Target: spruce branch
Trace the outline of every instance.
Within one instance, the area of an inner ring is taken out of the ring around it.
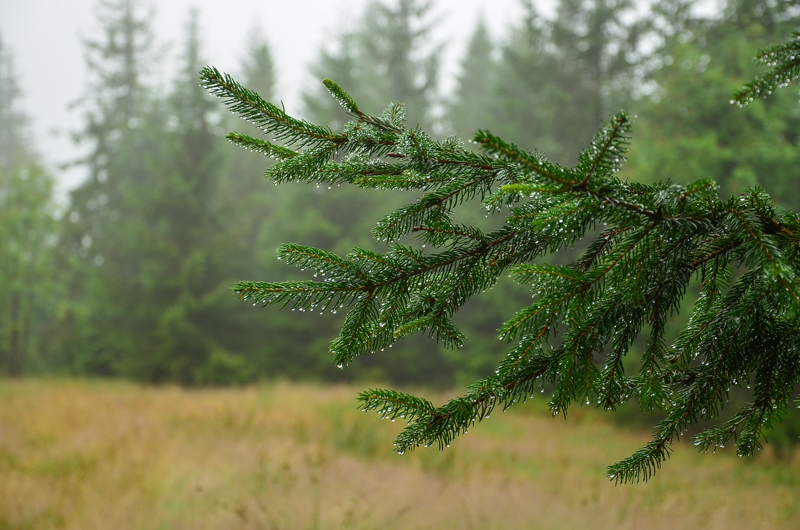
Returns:
[[[354,115],[360,115],[362,114],[353,98],[336,83],[328,78],[323,81],[324,85],[335,99],[349,112]]]
[[[281,161],[296,157],[298,153],[290,149],[273,144],[264,140],[259,139],[243,134],[233,132],[225,137],[233,143],[255,152],[259,152],[269,157]]]
[[[783,43],[763,49],[757,54],[756,59],[759,64],[771,68],[766,72],[759,75],[747,83],[734,94],[731,103],[735,103],[741,107],[745,106],[757,98],[764,98],[777,88],[786,86],[797,79],[800,74],[800,31],[794,31],[791,39]]]
[[[607,174],[618,171],[622,166],[625,160],[624,154],[627,150],[631,121],[627,114],[620,113],[601,128],[592,141],[588,149],[583,151],[579,157],[578,170],[584,174],[577,187],[585,187],[594,176],[599,173]]]
[[[571,186],[578,183],[573,172],[567,169],[547,161],[542,157],[524,150],[512,143],[507,143],[500,138],[488,131],[478,131],[472,140],[485,147],[488,151],[496,153],[517,164],[539,176],[562,185]]]
[[[265,101],[256,93],[244,87],[227,74],[223,74],[213,67],[206,67],[199,73],[202,84],[211,94],[223,98],[230,111],[244,119],[252,122],[279,141],[287,141],[302,147],[327,143],[341,144],[347,141],[343,135],[336,135],[326,128],[308,123],[291,117],[271,103]]]
[[[303,245],[282,245],[279,259],[314,272],[319,281],[241,282],[234,288],[240,297],[257,305],[277,304],[303,310],[347,309],[345,321],[329,352],[340,368],[409,334],[421,332],[450,347],[459,348],[465,339],[452,318],[470,298],[490,287],[505,273],[532,290],[533,301],[500,326],[499,339],[511,344],[494,374],[471,385],[463,395],[437,407],[427,400],[391,390],[368,390],[358,395],[363,410],[409,422],[394,444],[399,453],[435,444],[443,449],[499,406],[505,409],[528,399],[546,384],[553,389],[549,405],[553,415],[566,415],[575,401],[611,410],[634,398],[646,413],[661,409],[667,416],[654,427],[653,439],[632,455],[608,468],[608,476],[618,484],[649,479],[667,458],[689,425],[717,416],[727,401],[729,387],[754,379],[753,399],[721,427],[706,430],[694,439],[701,451],[736,439],[739,455],[753,454],[765,432],[793,400],[800,367],[800,216],[776,211],[769,196],[757,187],[738,197],[720,200],[716,182],[705,178],[684,186],[668,182],[649,184],[623,182],[615,175],[625,160],[632,122],[623,112],[605,122],[573,168],[565,168],[486,131],[478,131],[474,138],[486,153],[472,153],[454,138],[438,141],[419,130],[404,128],[404,106],[393,102],[379,116],[367,113],[337,84],[326,80],[325,86],[353,117],[340,134],[293,118],[210,67],[201,75],[207,88],[224,99],[231,110],[260,125],[274,140],[292,143],[293,149],[234,133],[228,137],[237,144],[280,160],[266,173],[278,183],[294,181],[344,183],[381,190],[417,190],[415,198],[380,220],[372,235],[387,245],[385,253],[356,248],[345,257]],[[502,227],[489,232],[453,222],[453,211],[471,204],[479,198],[489,213],[504,215]],[[763,52],[780,72],[768,74],[779,84],[797,76],[799,33],[792,42]],[[564,265],[540,264],[536,259],[588,239],[586,249],[575,262]],[[667,321],[682,307],[691,307],[690,320],[674,340],[667,340]],[[638,371],[627,376],[623,366],[635,340],[644,333],[645,344]],[[772,90],[765,76],[739,95],[743,100]],[[412,234],[434,250],[396,242]],[[691,301],[688,286],[693,276],[700,279],[700,294]]]

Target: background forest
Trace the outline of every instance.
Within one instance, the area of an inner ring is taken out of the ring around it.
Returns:
[[[44,168],[19,103],[21,92],[13,66],[13,50],[0,34],[0,375],[15,377],[46,374],[122,378],[147,383],[176,383],[189,386],[242,384],[263,379],[318,381],[373,381],[447,389],[487,375],[504,353],[495,330],[529,295],[503,281],[457,316],[469,340],[461,351],[446,350],[425,337],[410,337],[391,351],[367,357],[344,371],[334,369],[324,352],[342,322],[330,316],[255,308],[236,299],[229,287],[241,279],[280,281],[301,277],[276,259],[275,250],[282,242],[296,242],[343,254],[353,247],[378,248],[369,234],[375,221],[409,197],[354,189],[268,185],[261,176],[269,160],[229,145],[222,136],[231,129],[256,136],[257,131],[229,115],[198,86],[197,73],[204,65],[200,12],[187,13],[180,68],[158,85],[147,73],[160,49],[146,2],[118,0],[97,4],[98,39],[84,42],[91,76],[79,107],[84,125],[73,133],[87,155],[76,163],[87,176],[62,205],[53,200],[55,175]],[[608,114],[624,108],[637,115],[631,152],[621,177],[638,181],[717,179],[725,197],[758,183],[784,208],[800,211],[799,177],[800,110],[795,89],[781,91],[740,111],[729,104],[730,94],[757,71],[752,58],[757,49],[782,41],[800,25],[800,4],[778,0],[727,0],[712,17],[699,17],[687,1],[667,0],[646,7],[631,0],[557,0],[552,15],[545,16],[531,3],[522,1],[526,15],[501,35],[491,35],[482,23],[473,28],[452,90],[443,92],[440,43],[430,3],[414,0],[374,0],[310,67],[314,77],[335,79],[365,110],[378,111],[392,100],[406,103],[409,121],[440,137],[455,135],[468,140],[478,128],[544,153],[558,163],[571,164]],[[280,104],[268,33],[253,32],[235,77],[267,100]],[[349,118],[319,82],[303,92],[303,118],[338,129]],[[795,440],[800,422],[791,420],[775,436],[778,441]],[[484,213],[476,202],[472,223],[482,224]]]

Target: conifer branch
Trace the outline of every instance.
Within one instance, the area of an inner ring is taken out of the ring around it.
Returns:
[[[761,50],[756,57],[760,65],[770,67],[768,71],[754,78],[734,94],[731,103],[736,103],[741,107],[745,106],[757,98],[765,97],[778,87],[784,87],[796,80],[800,74],[800,31],[794,31],[791,39],[786,42]]]
[[[629,457],[609,467],[608,476],[617,483],[648,480],[671,454],[671,444],[699,419],[716,417],[726,402],[729,387],[755,377],[753,400],[721,427],[708,430],[694,439],[701,451],[736,438],[739,455],[752,454],[764,432],[792,400],[800,369],[800,217],[776,212],[769,197],[759,188],[723,202],[713,179],[702,179],[685,186],[669,183],[641,184],[620,181],[615,174],[625,160],[631,120],[622,112],[604,124],[573,168],[562,167],[483,130],[474,136],[489,154],[473,154],[454,138],[438,142],[421,131],[404,129],[404,107],[393,102],[379,115],[366,114],[342,88],[326,79],[325,86],[353,117],[341,134],[292,118],[212,68],[203,70],[204,84],[234,111],[258,124],[276,139],[294,144],[295,150],[234,133],[230,141],[281,160],[267,172],[275,182],[295,181],[349,183],[366,188],[423,191],[417,199],[382,218],[372,235],[389,245],[384,253],[357,248],[345,257],[302,245],[283,245],[279,251],[281,259],[322,276],[322,281],[270,283],[240,282],[235,288],[241,299],[308,310],[348,308],[341,334],[330,344],[333,360],[340,367],[414,332],[422,332],[450,347],[460,347],[465,338],[452,319],[467,300],[494,284],[505,271],[532,290],[535,299],[500,326],[499,339],[512,343],[494,375],[474,383],[460,396],[438,407],[421,398],[389,390],[368,390],[358,395],[363,409],[409,422],[394,444],[398,453],[435,444],[444,448],[500,406],[504,409],[527,399],[546,382],[554,388],[549,405],[553,415],[566,414],[574,400],[611,410],[635,397],[644,411],[663,410],[667,416],[654,428],[653,439]],[[478,197],[492,214],[510,207],[503,226],[489,233],[452,222],[452,211]],[[764,52],[778,70],[778,84],[798,76],[800,32],[791,43]],[[702,282],[687,325],[670,344],[667,339],[667,320],[686,302],[689,280],[697,274]],[[537,258],[589,238],[588,247],[575,262],[559,266],[532,263]],[[626,377],[623,367],[625,356],[644,329],[647,335],[638,373]],[[736,97],[747,98],[770,91],[770,79],[763,78]],[[435,249],[430,253],[394,241],[411,233]],[[733,267],[744,271],[734,282]]]
[[[238,133],[229,133],[226,137],[231,142],[253,151],[262,153],[271,158],[281,161],[296,157],[298,154],[297,152],[271,143],[266,141]]]
[[[335,82],[329,79],[326,79],[322,81],[324,85],[335,99],[349,112],[354,115],[362,115],[363,113],[359,110],[358,106],[351,96],[346,92]]]
[[[577,184],[571,171],[557,165],[545,161],[536,156],[521,149],[514,144],[507,143],[498,137],[487,131],[478,131],[474,137],[473,140],[490,150],[499,154],[514,162],[518,163],[538,175],[556,183],[568,186]]]
[[[285,140],[297,144],[302,147],[316,145],[320,142],[339,144],[346,142],[346,136],[333,134],[325,127],[313,125],[303,120],[298,120],[289,116],[285,112],[274,105],[265,101],[257,94],[249,90],[238,83],[229,75],[223,74],[213,67],[205,67],[200,73],[200,78],[204,87],[212,94],[224,99],[230,111],[249,121],[254,123],[277,140]]]
[[[577,185],[579,189],[584,189],[592,178],[601,170],[606,173],[615,172],[621,167],[625,160],[623,153],[627,150],[627,144],[629,140],[628,134],[631,125],[629,117],[624,113],[620,113],[598,132],[590,145],[589,149],[580,154],[578,168],[583,170],[585,175]]]

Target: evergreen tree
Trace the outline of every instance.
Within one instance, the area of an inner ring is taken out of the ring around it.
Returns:
[[[315,77],[333,77],[340,80],[359,100],[365,108],[377,109],[383,107],[386,101],[397,101],[409,114],[409,122],[430,129],[434,121],[432,110],[439,76],[439,49],[428,50],[431,40],[431,27],[427,17],[433,4],[417,0],[371,1],[355,27],[339,35],[339,49],[322,50],[320,61],[311,71]],[[307,197],[303,189],[288,192],[276,213],[277,230],[274,235],[301,241],[336,252],[345,252],[352,246],[374,248],[374,243],[366,236],[373,221],[383,209],[401,206],[402,197],[377,197],[364,190],[334,186],[315,188],[320,193],[314,209],[306,209]],[[392,357],[372,356],[349,374],[340,374],[340,378],[375,378],[401,383],[452,384],[455,370],[437,345],[416,340],[395,349]],[[310,119],[337,128],[352,118],[347,112],[317,90],[303,95],[304,106]],[[321,324],[332,328],[323,328],[320,323],[304,319],[309,329],[304,335],[315,338],[303,352],[310,366],[318,357],[315,353],[323,342],[321,331],[334,332],[335,323]],[[322,366],[317,367],[322,376],[326,373]],[[294,212],[303,212],[299,219]]]
[[[103,0],[98,5],[99,37],[85,41],[87,65],[91,76],[86,96],[79,102],[84,111],[85,127],[75,135],[77,141],[89,145],[89,153],[82,162],[88,170],[88,179],[72,192],[69,209],[64,216],[60,267],[66,289],[59,311],[61,318],[58,334],[62,345],[52,362],[66,369],[84,373],[107,375],[118,373],[120,363],[126,354],[137,355],[142,344],[137,337],[147,337],[155,323],[143,321],[141,314],[147,307],[140,298],[138,260],[132,260],[128,250],[134,245],[132,230],[141,213],[131,194],[142,186],[145,177],[164,146],[151,89],[143,80],[146,66],[151,60],[153,38],[149,20],[135,0]]]
[[[395,442],[398,453],[437,443],[441,449],[499,407],[505,409],[529,398],[542,383],[553,385],[550,405],[553,415],[566,415],[573,402],[593,404],[609,411],[634,397],[645,411],[662,410],[666,417],[655,426],[653,440],[629,457],[609,468],[609,477],[617,482],[647,480],[659,467],[688,426],[718,415],[732,386],[752,384],[752,400],[722,426],[706,430],[694,438],[701,451],[718,447],[735,438],[738,455],[751,455],[759,447],[761,435],[793,405],[800,364],[800,215],[776,211],[768,194],[757,188],[723,201],[713,180],[701,178],[684,186],[665,182],[648,185],[627,183],[616,176],[625,159],[631,123],[625,112],[610,118],[581,153],[574,168],[555,164],[483,130],[474,135],[487,154],[475,154],[453,139],[439,143],[417,128],[405,129],[402,108],[392,103],[380,116],[363,112],[354,99],[329,79],[324,84],[353,118],[341,132],[295,119],[211,67],[201,73],[207,89],[224,99],[231,110],[256,123],[277,143],[232,135],[232,141],[280,160],[267,173],[276,182],[344,183],[384,190],[419,189],[421,197],[381,219],[372,234],[390,247],[383,253],[357,248],[343,257],[321,249],[293,244],[282,245],[278,255],[287,263],[316,272],[322,279],[276,283],[240,282],[235,289],[242,299],[258,305],[278,304],[318,311],[348,309],[340,335],[331,343],[330,352],[339,368],[417,331],[452,347],[461,347],[465,338],[451,319],[469,298],[492,286],[505,270],[534,293],[534,303],[521,309],[500,328],[500,339],[514,343],[494,374],[471,385],[465,394],[437,408],[426,399],[390,390],[366,390],[359,395],[363,410],[408,423]],[[800,76],[800,35],[763,53],[762,62],[774,68],[736,95],[744,103]],[[478,196],[492,214],[511,210],[501,227],[489,232],[453,222],[451,212],[468,199]],[[664,323],[686,298],[688,282],[697,274],[702,286],[686,328],[668,346]],[[580,258],[566,265],[544,265],[536,259],[585,240],[590,241]],[[622,360],[639,334],[648,336],[638,374],[624,372]],[[415,234],[428,248],[397,242],[407,234]]]
[[[336,47],[325,46],[320,53],[320,59],[311,69],[312,75],[317,78],[325,77],[326,73],[341,79],[344,84],[353,92],[366,90],[361,86],[368,86],[369,81],[364,82],[360,79],[362,71],[357,44],[357,33],[346,31],[339,35]],[[349,120],[348,112],[340,106],[333,104],[326,99],[320,97],[320,90],[304,93],[302,97],[303,105],[310,119],[317,122],[324,123],[331,127],[339,128]],[[366,76],[368,67],[364,67]]]
[[[439,79],[440,52],[439,48],[420,56],[421,48],[430,45],[431,24],[426,20],[433,3],[419,0],[374,0],[369,3],[357,29],[340,34],[337,50],[324,49],[318,64],[311,69],[316,78],[329,77],[338,79],[367,109],[381,109],[387,100],[406,104],[409,122],[429,130],[433,123],[432,109]],[[312,120],[336,127],[340,127],[350,118],[344,110],[328,103],[320,91],[303,94],[303,102]]]
[[[471,137],[475,131],[496,121],[494,101],[499,88],[498,84],[504,82],[499,76],[499,65],[493,57],[495,49],[484,21],[480,18],[472,35],[462,62],[452,102],[447,109],[448,122],[454,133],[460,137]],[[496,330],[506,317],[509,304],[525,304],[528,294],[521,292],[508,278],[502,278],[484,297],[482,303],[468,304],[460,310],[457,318],[459,326],[470,339],[463,349],[456,350],[446,349],[442,352],[455,368],[457,381],[468,384],[494,369],[500,349],[496,340]],[[460,209],[458,221],[487,229],[498,228],[497,218],[487,219],[486,212],[479,200],[474,200]]]
[[[493,60],[492,56],[494,49],[489,33],[481,17],[472,35],[464,58],[461,63],[461,70],[453,97],[453,101],[448,108],[448,118],[453,131],[461,137],[466,137],[493,120],[492,111],[488,105],[496,88],[497,66]]]
[[[275,206],[275,190],[265,189],[263,185],[263,164],[247,157],[233,157],[229,150],[224,150],[222,154],[227,158],[223,163],[225,176],[220,181],[219,207],[223,218],[231,220],[228,224],[237,228],[230,236],[238,241],[230,251],[241,253],[239,258],[230,261],[236,268],[234,274],[239,275],[252,272],[267,265],[272,259],[262,259],[258,242]],[[273,61],[269,46],[258,29],[252,29],[248,37],[248,48],[240,69],[243,79],[268,101],[272,101],[274,88],[277,79]],[[236,129],[247,135],[257,134],[257,128],[229,114],[230,121],[224,125]],[[245,270],[239,270],[243,265]]]
[[[795,192],[800,174],[799,154],[800,124],[796,94],[784,90],[768,100],[755,102],[747,112],[731,113],[726,95],[757,71],[750,56],[753,50],[784,38],[798,25],[800,18],[795,2],[766,2],[746,0],[731,0],[724,8],[722,16],[715,20],[688,20],[684,31],[668,40],[660,52],[662,67],[654,72],[652,78],[658,84],[657,99],[640,105],[638,135],[641,141],[632,153],[625,175],[645,175],[654,180],[670,179],[684,184],[693,175],[709,175],[719,181],[723,194],[737,194],[756,184],[763,186],[781,206],[795,210],[800,209],[800,198]]]
[[[220,221],[220,234],[210,259],[222,254],[226,259],[219,266],[223,278],[220,285],[228,286],[237,279],[265,273],[275,274],[274,256],[263,249],[270,244],[276,205],[280,203],[286,191],[271,189],[263,185],[263,163],[247,157],[235,157],[228,148],[219,153],[224,157],[221,163],[217,194],[212,205]],[[233,304],[228,289],[220,292],[221,299],[216,302],[218,312],[215,326],[220,345],[204,370],[204,382],[219,384],[242,382],[258,375],[265,376],[286,375],[276,364],[281,357],[277,351],[287,351],[291,347],[280,331],[282,326],[290,330],[294,322],[282,314],[283,319],[265,318],[238,304]],[[252,29],[247,40],[247,49],[240,71],[249,86],[257,87],[267,100],[271,100],[277,78],[269,46],[258,29]],[[244,134],[251,135],[258,133],[256,128],[238,119],[231,119],[224,127],[234,128]]]
[[[156,321],[156,327],[148,334],[152,345],[148,351],[126,358],[124,371],[141,379],[152,381],[169,380],[187,384],[196,384],[211,376],[203,367],[209,362],[235,362],[218,342],[219,318],[225,312],[220,306],[228,287],[223,285],[222,258],[212,251],[224,237],[222,223],[217,214],[215,198],[218,191],[222,157],[218,154],[216,138],[211,129],[213,108],[205,92],[195,80],[201,65],[198,19],[198,11],[190,11],[180,72],[165,108],[169,113],[170,130],[162,134],[168,147],[143,177],[140,186],[130,191],[129,200],[136,201],[140,215],[131,223],[140,230],[131,240],[128,259],[138,262],[138,288],[150,314],[142,316],[144,322]]]
[[[165,99],[143,83],[141,65],[147,61],[152,39],[147,22],[136,4],[128,0],[102,4],[103,42],[89,42],[90,64],[97,75],[87,113],[87,126],[82,135],[94,148],[86,161],[91,173],[89,179],[73,193],[71,208],[65,222],[64,254],[69,258],[72,299],[67,305],[61,331],[67,354],[61,363],[80,373],[123,376],[150,382],[172,381],[186,384],[221,382],[212,365],[223,371],[229,383],[251,377],[243,361],[230,352],[225,328],[229,281],[225,256],[228,247],[218,197],[223,159],[213,129],[215,111],[196,78],[201,65],[197,13],[191,13],[180,68],[171,93]]]
[[[262,31],[255,27],[251,32],[248,39],[248,51],[241,68],[244,78],[251,82],[254,90],[263,95],[267,100],[271,100],[274,95],[275,84],[277,80],[274,63],[269,45],[262,35]]]
[[[347,229],[328,219],[331,214],[343,217],[349,213],[341,213],[341,201],[325,201],[326,207],[319,209],[307,209],[306,189],[265,187],[263,181],[263,161],[247,157],[239,157],[227,149],[217,206],[225,223],[226,236],[217,251],[226,256],[225,269],[230,284],[242,278],[264,275],[291,279],[275,261],[274,248],[287,238],[304,238],[313,233],[315,244],[327,244],[340,238]],[[245,368],[250,374],[265,377],[288,377],[294,379],[342,379],[341,373],[330,377],[327,362],[317,354],[321,341],[335,331],[336,323],[323,322],[309,314],[300,315],[275,312],[267,314],[250,311],[227,296],[218,304],[227,308],[220,320],[225,331],[224,342],[229,350],[240,352],[246,360]],[[249,86],[259,87],[265,100],[272,101],[277,78],[269,46],[258,29],[252,29],[248,38],[248,48],[239,71]],[[253,136],[259,132],[256,127],[237,118],[229,123],[240,135]],[[321,188],[315,188],[322,201],[328,197]]]
[[[17,102],[21,94],[17,81],[11,54],[6,48],[4,43],[0,37],[0,167],[9,168],[15,164],[19,156],[26,153],[24,131],[28,120],[17,108]]]
[[[457,135],[463,137],[482,127],[487,127],[501,135],[516,138],[526,145],[535,145],[560,162],[570,161],[592,135],[601,119],[610,109],[629,104],[633,96],[634,81],[645,66],[639,43],[642,32],[650,30],[652,13],[638,13],[631,2],[617,3],[567,0],[557,3],[555,19],[543,18],[531,2],[524,3],[528,16],[525,24],[515,29],[510,42],[503,47],[500,64],[491,60],[492,47],[484,28],[477,28],[462,67],[454,105],[449,113]],[[493,345],[494,331],[503,320],[508,303],[525,303],[519,290],[509,281],[501,281],[487,296],[483,305],[472,304],[459,312],[461,325],[471,338],[471,354],[458,356],[459,372],[474,378],[495,362],[497,347]],[[472,215],[461,214],[459,221],[485,227],[484,212],[477,209]],[[564,264],[578,257],[572,249],[567,249],[553,258]],[[464,370],[466,364],[473,364],[475,370]],[[455,362],[457,354],[453,352],[449,357]]]
[[[649,14],[640,14],[635,2],[628,0],[559,0],[553,21],[542,17],[530,1],[524,2],[527,12],[526,24],[514,30],[509,44],[503,48],[502,66],[492,107],[494,118],[482,126],[490,127],[500,135],[517,138],[522,145],[535,145],[559,163],[574,163],[574,156],[591,138],[599,122],[610,112],[623,106],[629,106],[637,74],[634,67],[641,55],[641,38],[649,24]]]
[[[52,239],[57,235],[52,204],[53,179],[43,168],[36,154],[27,146],[31,144],[27,129],[27,118],[16,108],[20,93],[11,57],[0,38],[0,373],[16,376],[23,374],[42,344],[45,327],[53,316],[47,298],[53,294],[53,270]]]

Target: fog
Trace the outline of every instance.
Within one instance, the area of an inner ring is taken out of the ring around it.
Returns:
[[[308,67],[318,55],[319,51],[341,31],[357,20],[368,0],[241,0],[223,3],[212,0],[176,0],[157,4],[147,0],[140,0],[140,4],[153,9],[156,40],[166,46],[162,64],[156,66],[154,72],[167,82],[178,51],[189,10],[193,7],[199,8],[204,45],[203,54],[207,62],[225,71],[236,72],[245,47],[246,36],[254,28],[262,29],[271,47],[276,63],[278,82],[276,91],[290,113],[301,114],[300,93],[310,83],[320,82],[308,75]],[[81,127],[81,111],[68,108],[85,93],[86,75],[82,39],[96,35],[98,25],[93,13],[99,0],[3,0],[0,4],[0,35],[12,54],[23,95],[22,108],[32,119],[31,130],[39,151],[52,169],[77,158],[80,152],[69,135]],[[479,16],[483,17],[493,36],[499,36],[507,26],[522,14],[519,0],[438,0],[435,9],[439,42],[449,42],[444,53],[442,88],[446,91],[452,84],[460,56]],[[59,195],[64,198],[66,190],[78,184],[84,176],[81,169],[53,171],[59,178]],[[547,13],[547,2],[539,2]]]

